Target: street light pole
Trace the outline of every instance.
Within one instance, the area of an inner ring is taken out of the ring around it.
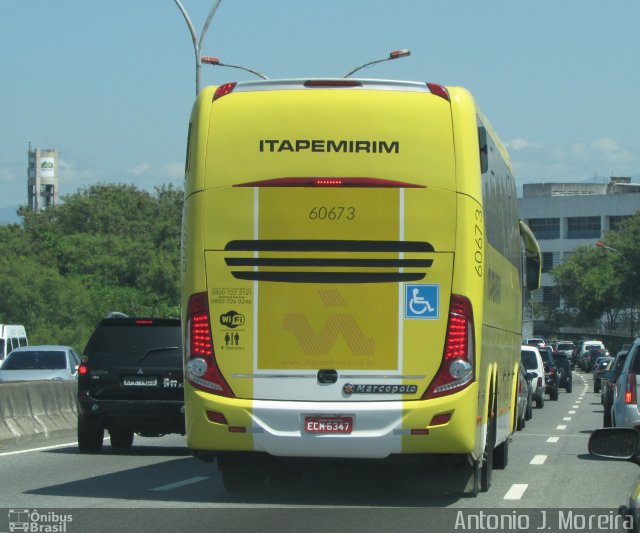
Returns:
[[[222,0],[216,0],[205,22],[200,38],[198,38],[193,24],[186,10],[183,6],[180,0],[174,0],[186,22],[192,38],[195,53],[196,71],[196,97],[200,91],[200,86],[202,49],[204,44],[204,40],[211,21]]]

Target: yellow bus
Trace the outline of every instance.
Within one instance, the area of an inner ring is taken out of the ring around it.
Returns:
[[[217,461],[227,490],[241,490],[259,485],[290,458],[384,458],[396,455],[455,454],[468,460],[471,493],[490,488],[492,468],[505,468],[516,417],[518,368],[521,342],[523,241],[528,288],[537,288],[540,271],[539,249],[531,232],[518,220],[515,185],[508,155],[468,91],[462,88],[415,82],[356,79],[297,79],[232,83],[204,89],[195,102],[189,127],[184,200],[182,259],[182,301],[185,355],[185,391],[187,444],[196,458]]]

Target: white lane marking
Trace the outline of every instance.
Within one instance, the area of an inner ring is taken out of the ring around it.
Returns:
[[[74,447],[79,444],[76,442],[68,443],[36,448],[32,448],[24,450],[20,450],[9,452],[4,452],[0,453],[0,457],[7,456],[16,455],[34,452],[43,451],[62,448],[70,447]],[[104,440],[108,440],[106,436]]]
[[[528,484],[513,484],[509,490],[508,490],[503,499],[508,500],[520,500],[522,497],[528,486]]]
[[[556,429],[559,430],[566,430],[567,426],[565,425],[558,425]]]
[[[577,409],[581,406],[577,405],[573,405],[572,407],[573,409]]]
[[[573,419],[570,417],[563,417],[563,421],[570,421]]]
[[[559,441],[559,437],[549,437],[546,442],[551,443],[557,443]]]
[[[203,481],[210,478],[207,476],[199,476],[191,478],[182,481],[169,484],[154,488],[150,489],[152,491],[167,491],[171,490]]]
[[[576,411],[575,410],[572,410],[568,411],[568,414],[576,414]]]
[[[548,456],[546,455],[535,455],[529,464],[534,465],[543,465],[545,462]]]

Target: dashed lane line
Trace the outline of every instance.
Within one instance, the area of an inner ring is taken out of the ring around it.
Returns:
[[[528,486],[528,484],[513,484],[510,488],[505,495],[503,499],[508,500],[520,500],[522,497]]]
[[[197,483],[209,479],[209,476],[197,476],[192,478],[191,478],[177,482],[157,487],[150,489],[152,491],[169,491],[178,488]]]
[[[529,464],[534,465],[542,465],[545,463],[548,456],[546,455],[535,455],[532,459]]]

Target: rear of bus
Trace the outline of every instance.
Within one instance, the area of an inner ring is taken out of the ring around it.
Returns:
[[[282,80],[221,85],[203,90],[195,104],[190,124],[183,229],[183,319],[186,351],[185,396],[188,446],[196,456],[227,452],[265,452],[268,456],[295,457],[384,458],[393,454],[481,454],[488,396],[480,393],[492,379],[481,363],[485,250],[477,116],[474,100],[465,90],[421,83],[362,80]]]

